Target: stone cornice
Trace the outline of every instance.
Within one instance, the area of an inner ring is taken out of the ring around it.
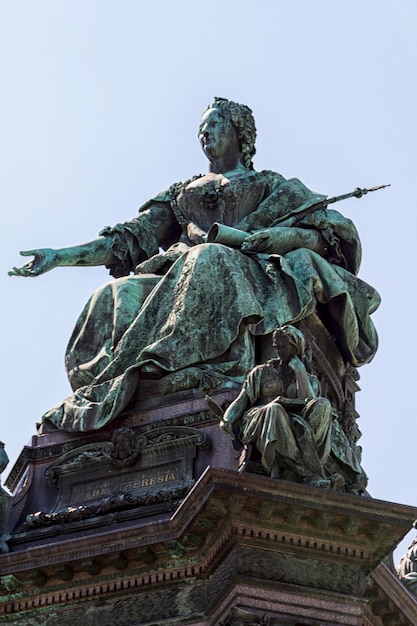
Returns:
[[[17,549],[0,557],[3,591],[0,601],[0,611],[4,614],[20,607],[33,608],[40,602],[58,604],[68,601],[68,580],[71,580],[71,597],[72,601],[124,593],[125,589],[156,588],[170,581],[204,581],[236,548],[254,577],[259,564],[253,561],[252,550],[261,555],[265,549],[262,566],[266,572],[278,568],[274,574],[293,584],[293,578],[285,578],[286,563],[297,573],[303,571],[302,563],[308,563],[310,572],[319,565],[321,579],[316,584],[322,589],[335,590],[334,585],[345,586],[345,592],[362,595],[367,576],[410,528],[417,515],[417,509],[354,495],[331,492],[266,477],[214,468],[208,468],[175,511],[161,516],[142,517],[118,524],[116,517],[103,518],[103,526],[83,536],[61,537],[59,542],[44,541],[22,550]],[[270,565],[268,555],[276,555]],[[373,576],[388,576],[377,572]]]

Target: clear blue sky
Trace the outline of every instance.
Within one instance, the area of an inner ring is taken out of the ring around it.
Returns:
[[[70,393],[63,365],[64,350],[77,316],[91,292],[108,278],[105,268],[62,268],[35,279],[9,278],[6,271],[22,261],[17,251],[35,247],[72,245],[95,237],[101,227],[131,218],[143,202],[172,183],[206,170],[207,164],[197,142],[198,117],[215,94],[248,104],[254,111],[258,129],[256,169],[272,169],[288,177],[297,176],[315,191],[333,195],[361,187],[391,182],[392,188],[338,206],[358,226],[364,250],[360,276],[378,288],[384,301],[374,317],[380,336],[380,350],[372,363],[361,369],[361,391],[357,396],[363,451],[363,465],[369,476],[369,490],[374,497],[416,506],[414,480],[416,429],[415,387],[416,231],[415,180],[416,176],[417,4],[414,0],[227,0],[204,3],[191,0],[142,2],[138,0],[0,0],[0,99],[1,313],[1,431],[11,463],[35,431],[35,424],[44,412]]]

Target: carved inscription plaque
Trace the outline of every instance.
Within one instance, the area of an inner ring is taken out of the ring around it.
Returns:
[[[49,484],[58,490],[54,506],[46,514],[58,514],[65,510],[70,511],[75,508],[95,507],[110,499],[119,499],[122,506],[142,502],[145,494],[163,494],[168,490],[176,493],[191,486],[194,480],[194,461],[198,448],[206,447],[210,444],[202,431],[186,426],[170,426],[139,433],[123,428],[113,434],[112,441],[84,446],[63,455],[49,466],[45,474]]]
[[[179,462],[168,465],[137,471],[132,475],[120,475],[109,477],[96,479],[91,482],[86,482],[72,485],[69,491],[68,498],[70,502],[75,502],[82,504],[101,499],[113,493],[122,492],[138,495],[150,487],[157,487],[174,486],[180,482],[182,472]]]

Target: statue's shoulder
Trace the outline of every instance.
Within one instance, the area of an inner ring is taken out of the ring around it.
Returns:
[[[164,190],[155,195],[151,200],[155,202],[168,202],[170,198],[169,194],[169,190]]]
[[[139,207],[139,214],[149,209],[153,206],[160,206],[166,205],[166,207],[170,207],[174,191],[174,189],[179,189],[183,183],[179,182],[172,185],[167,189],[159,192],[146,201],[144,204]]]
[[[161,191],[151,198],[148,202],[149,203],[154,202],[169,202],[170,200],[170,191],[171,187],[162,191]],[[180,183],[174,183],[177,184],[182,184]]]
[[[275,185],[280,184],[286,181],[287,179],[282,175],[281,174],[271,170],[262,170],[258,172],[257,173],[257,174],[268,182]]]
[[[202,174],[199,174],[185,181],[177,181],[170,185],[170,187],[161,191],[151,198],[142,206],[140,210],[148,206],[153,203],[168,203],[172,202],[172,199],[191,182],[203,176]]]
[[[275,370],[278,362],[278,361],[274,359],[263,363],[259,364],[254,367],[250,372],[249,375],[252,377],[261,377],[268,373],[272,370]]]

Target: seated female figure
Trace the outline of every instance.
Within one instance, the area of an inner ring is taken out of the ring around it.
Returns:
[[[354,225],[336,211],[320,209],[284,226],[277,225],[291,210],[324,198],[311,192],[298,179],[286,180],[279,174],[269,171],[255,172],[252,163],[256,133],[252,113],[248,107],[217,97],[204,113],[200,124],[199,137],[203,150],[209,161],[209,172],[182,183],[177,183],[142,206],[137,217],[130,221],[102,231],[99,238],[86,244],[64,249],[37,249],[21,253],[35,257],[21,268],[14,268],[11,275],[36,276],[56,267],[68,265],[106,265],[116,279],[93,294],[80,316],[67,348],[66,363],[73,394],[44,416],[44,420],[66,430],[95,430],[110,422],[125,408],[142,379],[164,377],[179,381],[178,388],[198,386],[206,388],[231,378],[242,381],[255,364],[255,336],[269,334],[278,326],[302,320],[321,307],[326,313],[326,322],[346,360],[357,366],[370,360],[376,349],[376,333],[369,316],[379,303],[378,293],[356,276],[360,259],[360,244]],[[214,222],[244,230],[248,234],[240,249],[206,241],[208,231]]]
[[[273,343],[278,353],[278,358],[257,366],[249,373],[239,395],[227,409],[219,426],[229,433],[234,422],[241,421],[240,438],[244,444],[254,443],[261,454],[262,465],[272,477],[284,477],[322,487],[330,487],[331,481],[325,474],[324,465],[331,451],[332,408],[329,399],[318,397],[319,385],[317,378],[308,372],[304,363],[305,342],[302,333],[294,326],[285,326],[276,330],[273,335]]]

